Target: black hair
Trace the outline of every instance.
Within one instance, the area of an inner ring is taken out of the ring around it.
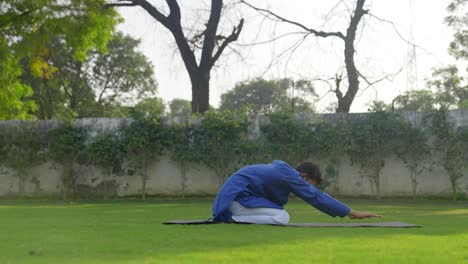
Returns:
[[[296,168],[297,171],[303,174],[306,174],[306,177],[315,180],[317,183],[317,185],[321,183],[323,179],[322,178],[322,174],[320,168],[314,161],[310,160],[306,160],[306,161],[301,162]]]

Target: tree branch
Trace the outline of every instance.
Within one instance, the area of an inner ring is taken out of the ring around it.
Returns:
[[[223,0],[211,0],[211,9],[209,19],[206,25],[206,31],[205,29],[204,39],[201,57],[199,66],[202,68],[210,68],[214,64],[212,55],[215,47],[216,41],[216,37],[219,23],[223,6]]]
[[[219,58],[227,46],[232,42],[236,41],[238,38],[242,30],[244,22],[244,19],[241,19],[238,25],[239,26],[234,27],[232,32],[224,41],[218,49],[211,61],[211,66],[215,65],[214,64]]]
[[[155,7],[147,1],[145,0],[130,0],[140,6],[144,9],[154,18],[159,22],[169,29],[168,17],[167,17],[163,14]],[[172,14],[172,9],[171,12]]]
[[[319,37],[337,37],[344,40],[345,36],[340,32],[329,32],[321,31],[306,27],[306,26],[298,22],[293,21],[280,16],[276,14],[269,10],[256,7],[249,3],[244,0],[240,0],[240,2],[257,11],[257,12],[266,14],[273,17],[279,21],[294,25],[301,28],[309,33]]]
[[[138,4],[131,0],[127,0],[123,1],[119,0],[121,1],[105,4],[106,9],[107,8],[116,7],[122,7],[137,6]]]
[[[371,13],[368,13],[369,16],[381,22],[387,23],[391,25],[393,29],[400,39],[409,45],[413,46],[416,48],[420,49],[425,52],[433,56],[434,56],[432,53],[420,46],[406,39],[401,33],[398,29],[394,22],[379,17]]]

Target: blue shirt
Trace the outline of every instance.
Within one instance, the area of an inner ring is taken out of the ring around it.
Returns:
[[[248,166],[244,167],[229,177],[220,190],[213,204],[213,220],[216,222],[228,222],[232,216],[229,210],[229,206],[233,201],[237,201],[243,206],[249,208],[256,208],[261,207],[283,209],[288,200],[289,194],[293,193],[317,209],[333,217],[339,216],[344,217],[349,214],[350,208],[327,194],[322,192],[304,180],[296,170],[286,163],[280,160],[276,160],[269,164],[261,164]]]

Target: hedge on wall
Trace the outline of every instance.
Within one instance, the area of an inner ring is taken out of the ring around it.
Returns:
[[[380,174],[385,165],[385,160],[393,156],[401,159],[408,168],[413,191],[415,197],[422,172],[435,162],[440,163],[448,172],[454,199],[464,197],[460,192],[459,180],[463,175],[463,169],[468,163],[468,129],[456,128],[447,118],[447,113],[439,112],[428,114],[425,125],[416,127],[408,123],[395,113],[379,112],[355,116],[343,115],[341,119],[327,120],[304,120],[288,113],[275,113],[269,116],[269,122],[263,122],[260,128],[261,134],[252,133],[252,118],[246,110],[232,111],[209,110],[203,117],[179,123],[166,125],[158,119],[135,116],[130,124],[94,137],[81,128],[69,123],[64,123],[47,133],[47,140],[38,140],[49,144],[34,144],[29,140],[42,138],[36,135],[27,140],[22,133],[7,133],[7,126],[0,126],[2,137],[0,141],[21,142],[14,146],[23,149],[24,153],[40,153],[63,168],[62,181],[64,198],[75,195],[76,183],[81,175],[76,171],[79,165],[92,165],[102,169],[108,181],[110,177],[122,174],[139,176],[141,180],[141,196],[145,198],[149,164],[165,153],[179,165],[183,176],[181,185],[184,192],[187,187],[187,177],[186,172],[188,164],[200,164],[213,169],[219,179],[219,185],[235,170],[247,164],[266,163],[274,159],[282,159],[294,166],[302,160],[311,158],[320,161],[326,178],[325,182],[336,188],[340,173],[338,169],[340,160],[348,158],[361,169],[362,175],[372,183],[376,197],[380,197]],[[2,144],[0,151],[0,164],[4,167],[13,167],[6,157],[15,151],[7,144]],[[114,193],[108,193],[109,188],[104,188],[106,197]],[[44,162],[39,156],[36,160]]]

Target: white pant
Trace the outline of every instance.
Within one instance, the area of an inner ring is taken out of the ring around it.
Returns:
[[[288,213],[284,209],[264,208],[247,208],[238,203],[239,202],[233,201],[230,206],[229,209],[232,214],[232,218],[237,222],[251,223],[260,224],[288,224],[290,218]]]

